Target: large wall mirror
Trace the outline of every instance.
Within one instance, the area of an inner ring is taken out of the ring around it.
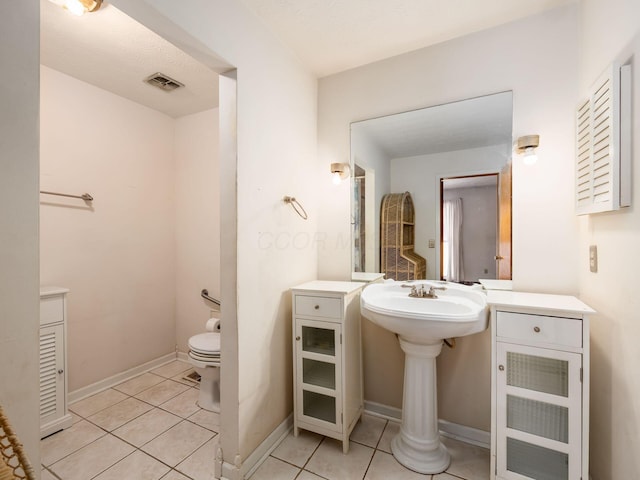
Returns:
[[[511,279],[511,173],[512,137],[512,92],[508,91],[353,123],[351,129],[352,199],[351,204],[352,236],[352,271],[357,272],[381,272],[381,205],[385,195],[409,192],[416,212],[412,229],[414,252],[427,260],[426,278],[476,283],[479,279]]]

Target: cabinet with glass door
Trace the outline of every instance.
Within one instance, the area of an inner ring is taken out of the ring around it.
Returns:
[[[359,296],[363,283],[315,281],[292,288],[294,376],[294,435],[298,435],[301,428],[343,441],[343,451],[347,453],[349,446],[349,435],[360,417],[363,407],[362,368],[360,329]]]
[[[503,480],[577,480],[588,477],[589,347],[589,333],[587,313],[593,313],[591,309],[573,297],[527,294],[519,298],[520,304],[494,305],[492,309],[493,352],[492,391],[492,435],[491,478]],[[546,299],[553,307],[544,308]]]

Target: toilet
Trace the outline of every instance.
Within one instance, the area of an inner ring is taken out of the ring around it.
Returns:
[[[210,331],[192,336],[188,342],[189,348],[188,357],[195,370],[201,376],[199,392],[199,397],[197,403],[201,408],[206,410],[219,413],[220,409],[220,344],[219,321],[218,321],[213,331]]]

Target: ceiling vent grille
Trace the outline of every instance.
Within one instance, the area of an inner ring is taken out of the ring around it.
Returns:
[[[157,72],[143,80],[150,85],[154,86],[164,91],[169,92],[185,86],[183,84],[177,81],[164,74]]]

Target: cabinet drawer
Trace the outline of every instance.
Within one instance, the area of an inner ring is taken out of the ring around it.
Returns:
[[[300,295],[295,295],[295,315],[318,317],[338,319],[339,321],[342,317],[342,303],[340,298],[324,297]]]
[[[507,312],[498,311],[496,319],[497,336],[524,341],[559,345],[582,348],[582,320],[576,319]]]
[[[63,321],[63,299],[61,296],[57,295],[58,296],[44,297],[40,299],[40,324],[41,326]]]

